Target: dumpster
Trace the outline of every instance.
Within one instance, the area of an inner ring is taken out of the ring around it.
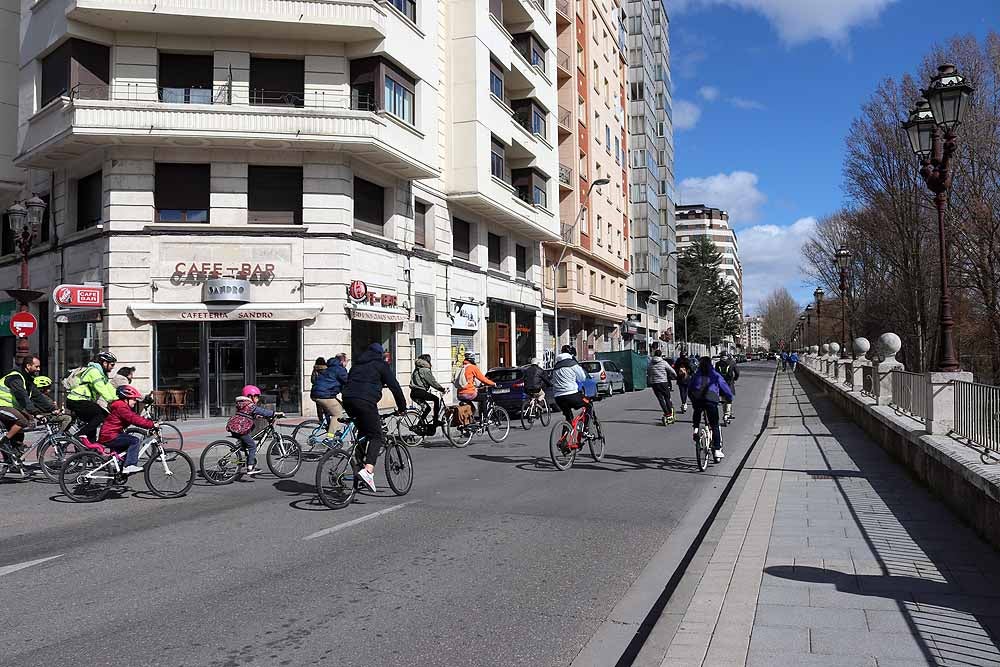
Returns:
[[[621,369],[624,375],[626,391],[643,390],[647,388],[646,379],[646,369],[648,365],[648,357],[631,350],[610,352],[602,352],[595,355],[597,359],[612,361]]]

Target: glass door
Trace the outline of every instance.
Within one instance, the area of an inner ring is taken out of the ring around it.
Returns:
[[[245,350],[245,340],[211,340],[209,344],[209,411],[211,417],[226,416],[232,414],[235,404],[235,399],[239,394],[246,383]]]

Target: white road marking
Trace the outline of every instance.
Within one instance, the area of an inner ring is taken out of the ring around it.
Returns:
[[[313,533],[303,538],[306,541],[325,536],[367,521],[403,508],[410,505],[420,502],[419,500],[414,500],[380,510],[371,514],[365,515],[349,521]]]
[[[0,577],[4,576],[29,567],[62,557],[62,554],[58,555],[11,565],[0,567]]]

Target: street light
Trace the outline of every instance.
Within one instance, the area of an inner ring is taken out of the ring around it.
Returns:
[[[846,325],[847,317],[846,312],[847,292],[847,272],[851,262],[852,254],[845,246],[841,246],[834,254],[834,264],[839,270],[839,288],[842,314],[841,333],[842,344],[840,354],[842,359],[847,359],[847,329]]]
[[[813,294],[815,300],[817,323],[816,327],[817,335],[817,345],[822,345],[821,310],[822,301],[825,293],[822,287],[817,287]]]
[[[813,307],[812,303],[806,305],[805,311],[805,315],[807,320],[807,330],[811,327],[811,319]],[[807,338],[808,340],[808,335]]]
[[[800,347],[805,346],[807,341],[806,340],[808,331],[807,326],[807,319],[806,315],[800,315],[798,319],[799,342]]]
[[[940,278],[941,290],[940,301],[939,372],[955,372],[961,369],[955,353],[953,336],[954,320],[952,315],[948,274],[948,255],[944,219],[948,191],[953,180],[949,162],[957,149],[957,129],[968,110],[974,90],[957,71],[953,64],[947,63],[939,66],[938,71],[903,125],[908,135],[913,153],[919,157],[921,164],[920,174],[929,190],[935,194],[934,200],[938,218]]]
[[[609,184],[610,178],[599,178],[591,182],[574,222],[570,227],[563,231],[562,238],[562,250],[557,261],[553,266],[553,300],[555,347],[554,352],[558,353],[559,349],[558,310],[558,270],[562,263],[572,239],[572,233],[581,220],[592,192],[594,188]]]
[[[20,255],[20,288],[4,290],[18,302],[18,312],[28,312],[30,302],[42,296],[43,292],[30,289],[29,255],[34,239],[39,233],[46,205],[37,195],[22,203],[16,202],[5,211],[13,234],[15,243]],[[19,365],[30,353],[30,346],[26,337],[17,337],[15,357]]]

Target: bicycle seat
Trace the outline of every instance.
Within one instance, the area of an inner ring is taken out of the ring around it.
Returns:
[[[351,422],[353,420],[349,417],[347,417],[341,416],[343,417],[338,417],[337,421],[343,424],[347,424]]]

